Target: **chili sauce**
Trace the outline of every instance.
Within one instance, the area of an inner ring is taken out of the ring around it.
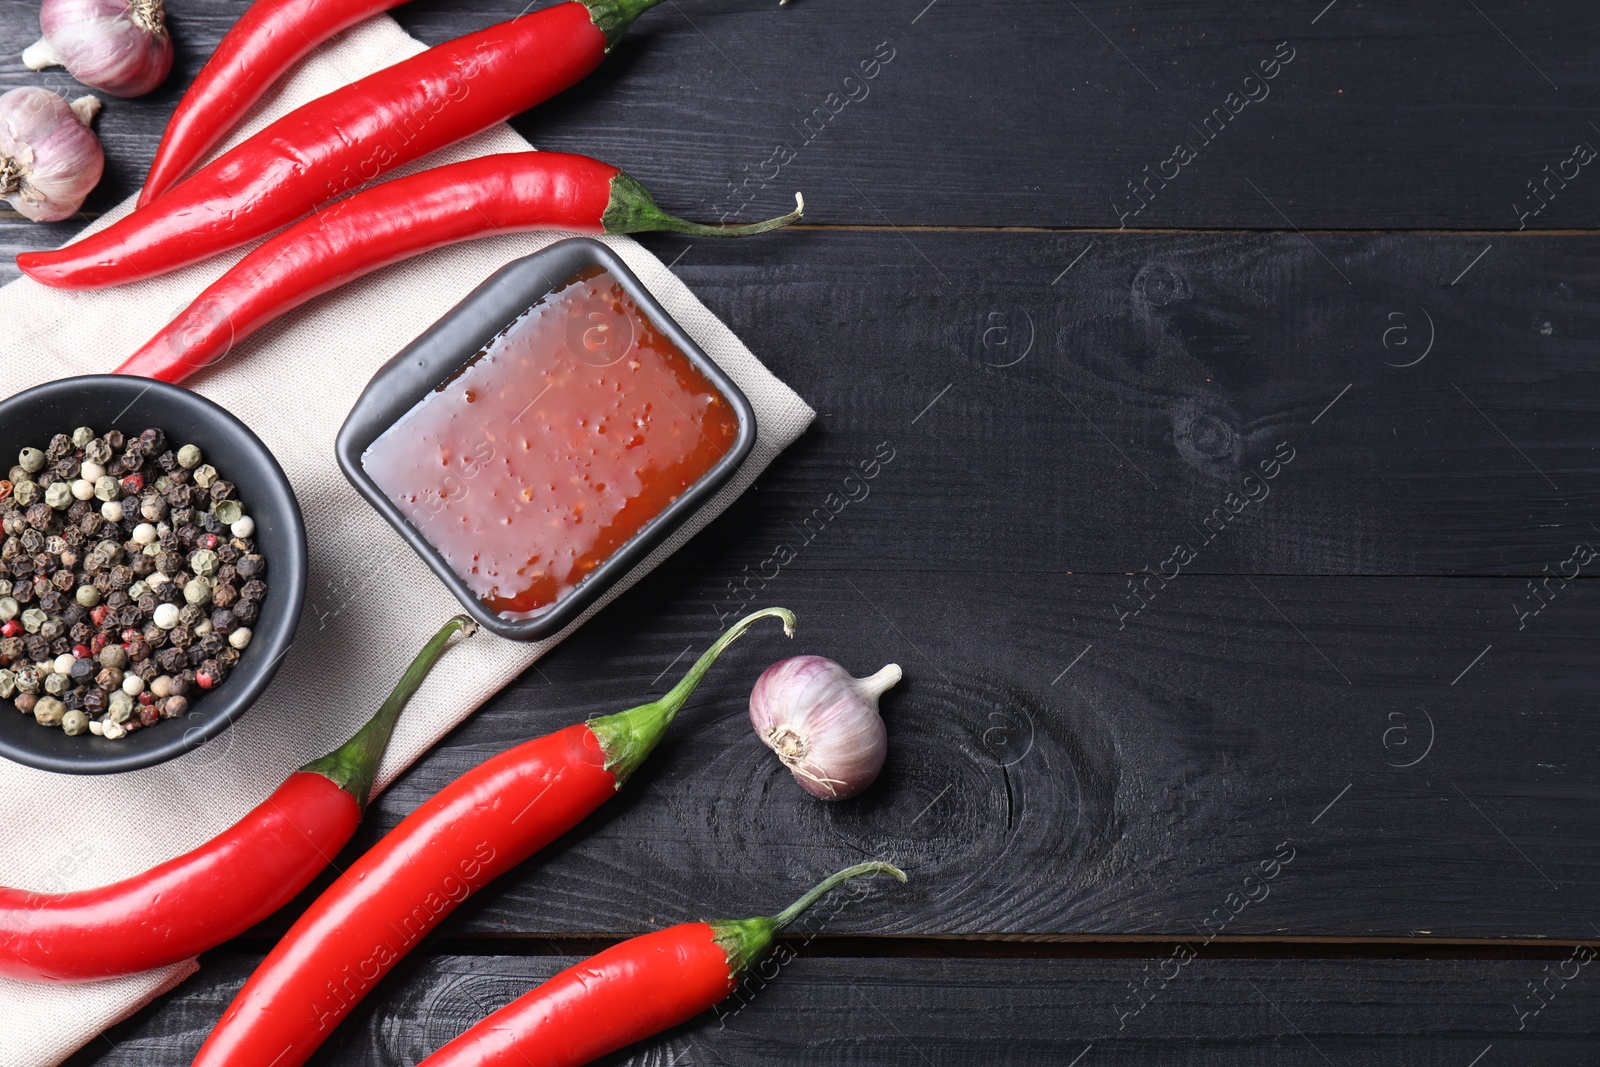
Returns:
[[[361,461],[373,480],[486,606],[508,618],[532,618],[555,604],[717,464],[737,441],[738,417],[728,400],[673,342],[660,332],[611,274],[598,265],[586,267],[543,298],[449,379],[428,394],[369,446]]]

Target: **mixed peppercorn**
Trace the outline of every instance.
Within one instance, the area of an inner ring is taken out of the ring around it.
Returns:
[[[237,487],[220,476],[193,443],[171,448],[162,430],[150,428],[135,436],[82,428],[55,436],[46,448],[23,448],[0,491],[0,698],[13,699],[18,711],[74,736],[88,733],[112,739],[186,713],[199,694],[222,683],[248,646],[266,594],[266,563],[254,540],[255,524],[237,499]]]

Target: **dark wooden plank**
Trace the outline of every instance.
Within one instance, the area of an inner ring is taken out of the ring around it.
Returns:
[[[1264,13],[1246,4],[1084,1],[1074,10],[1051,0],[899,0],[886,4],[809,0],[784,7],[741,0],[695,0],[651,11],[596,77],[517,125],[544,148],[588,151],[630,168],[681,211],[747,217],[784,210],[794,188],[806,190],[815,221],[858,224],[1202,227],[1417,228],[1591,227],[1600,203],[1600,183],[1575,164],[1549,187],[1550,205],[1524,221],[1519,214],[1541,203],[1527,188],[1570,158],[1577,142],[1600,143],[1591,123],[1600,95],[1589,43],[1600,29],[1600,12],[1555,2],[1415,3],[1398,8],[1342,2],[1318,17],[1316,2]],[[181,57],[172,84],[142,101],[113,101],[101,121],[113,164],[95,211],[135,189],[178,94],[244,4],[239,0],[181,0],[171,6]],[[430,44],[525,11],[523,0],[491,0],[467,7],[445,0],[425,0],[395,12],[402,24]],[[2,0],[0,87],[71,82],[23,70],[16,56],[36,35],[36,0]],[[1172,178],[1150,184],[1150,206],[1133,215],[1129,184],[1146,182],[1145,167]],[[65,229],[41,230],[12,221],[0,225],[10,240],[43,241]],[[1271,81],[1245,83],[1262,63],[1293,54]],[[1164,164],[1181,141],[1199,153],[1188,165]],[[859,76],[876,53],[894,57],[868,81]]]
[[[881,567],[944,572],[984,565],[1033,571],[1128,573],[1159,569],[1181,541],[1197,549],[1186,573],[1542,574],[1561,565],[1578,541],[1600,540],[1591,500],[1600,446],[1600,379],[1591,356],[1600,334],[1600,237],[1526,237],[1489,242],[1485,237],[1319,235],[1314,246],[1298,235],[1123,235],[1090,243],[1084,236],[806,232],[742,242],[652,241],[710,307],[822,413],[815,427],[739,505],[737,528],[749,535],[721,554],[721,583],[758,571],[777,545],[804,539],[850,494],[837,531],[804,544],[808,566],[851,567],[868,546]],[[864,463],[882,470],[870,483],[845,477]],[[1230,518],[1228,502],[1270,493]],[[271,359],[270,350],[249,346],[235,358]]]
[[[1306,1065],[1389,1063],[1456,1065],[1520,1062],[1555,1067],[1590,1064],[1600,1032],[1600,985],[1593,978],[1592,948],[1560,962],[1372,962],[1208,960],[1202,948],[1194,958],[1098,961],[796,959],[781,968],[769,983],[747,987],[718,1010],[600,1062],[613,1065],[824,1064],[1073,1064]],[[413,1065],[474,1022],[574,960],[561,957],[445,957],[400,972],[380,988],[312,1062],[343,1067]],[[72,1067],[188,1062],[254,960],[222,956],[170,997],[69,1060]],[[1540,989],[1544,1007],[1536,1014],[1530,982]],[[1141,1001],[1133,991],[1142,982],[1148,990]]]
[[[1108,609],[1124,581],[1105,576],[1012,574],[991,570],[937,577],[887,568],[868,548],[847,571],[797,561],[760,598],[797,609],[802,631],[792,646],[754,633],[729,652],[656,756],[618,798],[570,836],[474,898],[445,928],[453,936],[620,933],[781,897],[796,883],[872,854],[892,857],[914,876],[903,900],[841,918],[841,933],[1187,937],[1217,926],[1229,936],[1591,937],[1600,873],[1593,848],[1600,775],[1585,756],[1600,741],[1588,658],[1600,621],[1590,588],[1567,591],[1519,633],[1509,606],[1521,583],[1481,580],[1182,578],[1123,629]],[[715,587],[688,565],[653,575],[447,739],[376,804],[362,846],[458,774],[518,740],[631,703],[670,684],[661,669],[716,634]],[[744,715],[749,686],[760,669],[781,654],[833,654],[861,673],[896,659],[909,677],[884,703],[892,744],[887,772],[861,799],[830,806],[804,796],[755,738]],[[1294,853],[1260,904],[1240,905],[1248,878],[1281,851]],[[701,537],[702,550],[736,533],[732,515]]]

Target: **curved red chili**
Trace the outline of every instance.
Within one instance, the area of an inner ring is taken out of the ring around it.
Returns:
[[[529,108],[573,84],[593,70],[636,16],[661,0],[570,0],[441,44],[309,102],[228,151],[158,199],[109,226],[60,249],[18,255],[18,267],[35,280],[61,289],[99,288],[157,276],[265,236],[316,207],[400,165],[470,136]]]
[[[784,608],[770,608],[751,614],[727,629],[668,694],[649,704],[573,726],[512,748],[468,772],[424,803],[357,861],[307,909],[246,982],[200,1050],[194,1067],[299,1067],[396,962],[475,891],[573,827],[619,788],[651,752],[712,663],[752,622],[777,615],[792,636],[795,616]]]
[[[185,960],[240,934],[288,903],[327,865],[352,836],[361,817],[378,766],[399,714],[455,632],[476,629],[466,617],[457,615],[436,634],[414,660],[377,713],[345,745],[291,775],[274,793],[230,828],[198,848],[142,874],[105,887],[48,895],[0,887],[0,975],[28,980],[58,982],[95,980],[142,971]]]
[[[176,183],[232,130],[240,119],[288,69],[327,39],[373,15],[397,7],[406,0],[256,0],[223,37],[182,98],[166,128],[137,201],[141,208]]]
[[[418,1067],[576,1067],[684,1022],[709,1009],[732,993],[745,972],[769,953],[776,934],[836,885],[863,874],[885,873],[905,882],[905,873],[888,863],[868,862],[835,873],[777,915],[736,921],[685,923],[625,941],[559,973],[505,1007],[493,1013],[422,1061]]]
[[[798,219],[801,209],[780,218],[743,226],[718,227],[692,223],[664,213],[641,184],[619,169],[587,157],[550,152],[525,152],[482,157],[391,180],[332,205],[269,239],[233,266],[115,372],[177,382],[224,357],[231,347],[295,307],[366,274],[437,247],[490,235],[550,228],[582,232],[624,233],[663,230],[706,236],[738,236],[764,232]]]

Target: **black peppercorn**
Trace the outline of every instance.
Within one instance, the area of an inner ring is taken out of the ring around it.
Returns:
[[[126,441],[123,432],[119,430],[112,430],[103,435],[103,439],[110,448],[114,451],[122,450],[125,446]]]
[[[58,657],[62,655],[70,653],[72,649],[72,642],[66,636],[62,635],[51,640],[50,645],[50,651],[52,655]]]
[[[156,464],[165,472],[171,472],[176,469],[180,468],[175,453],[169,449],[156,456]]]
[[[26,520],[34,530],[41,531],[47,528],[51,523],[54,517],[54,509],[41,501],[30,506],[25,513]]]
[[[259,617],[259,603],[241,600],[231,608],[237,621],[243,625],[253,625]]]
[[[240,600],[258,602],[263,599],[267,591],[265,583],[255,578],[247,582],[240,590]]]
[[[111,572],[108,570],[101,570],[93,575],[92,580],[92,584],[103,596],[113,591],[114,587],[112,581]]]
[[[70,482],[78,477],[81,467],[79,460],[69,454],[60,459],[55,465],[53,469],[57,480]]]
[[[30,558],[43,550],[47,539],[37,530],[29,526],[20,536],[20,540],[23,556]]]
[[[230,669],[237,665],[241,657],[241,653],[237,650],[231,647],[225,647],[218,652],[216,659],[218,663],[225,669]]]
[[[132,668],[132,672],[147,684],[162,672],[153,656],[141,660]]]
[[[218,608],[232,608],[238,599],[237,588],[230,584],[220,584],[213,587],[212,604]]]
[[[105,520],[99,512],[92,512],[84,517],[79,524],[80,531],[88,537],[96,537],[105,524]]]
[[[172,628],[168,633],[168,640],[172,647],[179,649],[187,648],[194,643],[194,635],[192,630],[188,625],[181,624]]]
[[[104,690],[97,688],[91,688],[83,695],[83,710],[92,717],[103,714],[107,710],[109,703],[109,694]]]
[[[94,629],[88,622],[79,622],[70,625],[69,635],[75,644],[87,644],[93,639]]]
[[[13,583],[12,596],[20,604],[26,605],[33,600],[33,583],[25,578]]]
[[[214,633],[225,636],[231,633],[236,629],[238,624],[232,612],[225,609],[220,609],[212,612],[210,619]]]
[[[86,658],[78,658],[74,660],[70,673],[70,676],[75,684],[81,685],[86,684],[93,678],[95,672],[93,660]]]
[[[46,450],[46,456],[49,461],[54,462],[74,451],[74,446],[69,436],[65,434],[56,434],[51,440]]]
[[[133,583],[134,576],[131,568],[125,565],[117,565],[111,569],[110,573],[112,586],[117,589],[125,589]]]
[[[71,569],[60,569],[55,572],[51,579],[51,583],[56,590],[65,593],[76,587],[76,577]]]
[[[19,636],[0,639],[0,657],[10,662],[20,659],[25,653],[25,644]]]
[[[65,609],[66,604],[65,595],[54,587],[46,585],[38,598],[40,608],[53,615],[57,615]]]
[[[50,650],[50,640],[39,634],[32,634],[25,639],[25,643],[29,657],[35,661],[41,661],[53,655]]]
[[[175,673],[182,670],[188,664],[182,648],[175,646],[170,646],[157,653],[155,659],[162,670],[169,674]]]
[[[73,524],[79,523],[92,509],[88,501],[82,500],[76,500],[68,508],[66,514],[67,521]]]
[[[111,611],[119,611],[127,605],[129,598],[126,592],[120,589],[115,589],[104,596],[104,602]]]
[[[139,440],[149,454],[155,454],[166,450],[167,446],[165,432],[158,428],[148,428],[141,432]]]
[[[156,571],[155,557],[140,552],[131,559],[130,566],[137,577],[147,577]]]

